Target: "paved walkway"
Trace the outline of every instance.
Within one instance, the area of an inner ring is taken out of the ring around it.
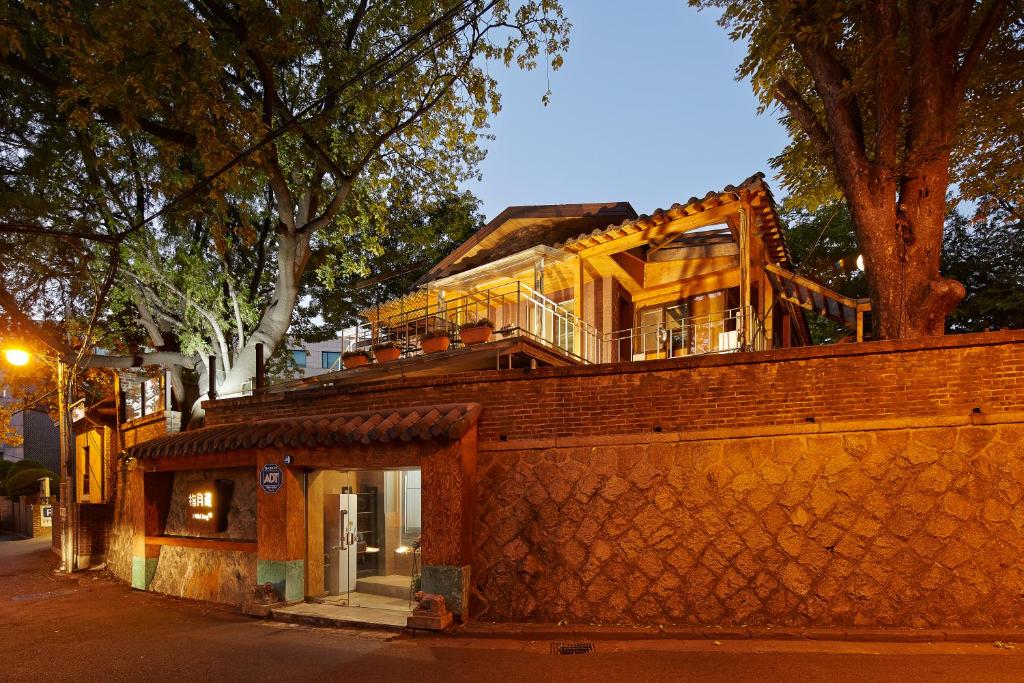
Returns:
[[[5,655],[0,662],[0,681],[204,681],[291,681],[295,680],[414,681],[628,681],[1011,681],[1024,681],[1024,646],[1006,650],[991,643],[872,643],[742,640],[671,640],[597,641],[594,655],[551,655],[551,642],[541,639],[409,638],[390,634],[298,626],[255,620],[225,608],[134,591],[96,571],[67,576],[53,572],[58,559],[37,541],[0,542],[0,622],[3,626]]]

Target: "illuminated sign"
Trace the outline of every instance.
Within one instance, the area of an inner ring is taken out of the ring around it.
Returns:
[[[233,487],[233,482],[229,480],[197,481],[188,487],[185,503],[186,511],[186,527],[190,532],[200,534],[219,533],[227,530],[227,519]]]
[[[44,505],[41,509],[40,527],[52,527],[53,511],[52,506]]]

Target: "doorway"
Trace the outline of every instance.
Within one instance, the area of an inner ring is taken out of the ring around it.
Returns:
[[[401,469],[318,469],[307,473],[307,600],[338,607],[392,610],[408,613],[411,609],[413,595],[418,588],[420,573],[421,497],[421,474],[419,468]]]

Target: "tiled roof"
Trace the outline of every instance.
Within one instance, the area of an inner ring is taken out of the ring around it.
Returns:
[[[789,251],[782,234],[778,216],[770,189],[764,179],[764,174],[759,172],[743,181],[739,186],[728,185],[722,191],[709,191],[703,198],[691,197],[685,204],[674,203],[669,209],[658,209],[650,215],[642,215],[634,219],[579,234],[553,246],[573,251],[579,251],[589,246],[663,224],[669,221],[699,213],[723,204],[737,201],[743,196],[751,200],[756,220],[753,225],[758,226],[770,253],[772,262],[786,264],[791,263]]]
[[[129,449],[128,455],[141,460],[273,447],[310,448],[349,444],[385,443],[391,441],[432,440],[455,440],[461,438],[477,420],[482,409],[478,403],[419,406],[399,409],[283,418],[222,425],[174,434],[147,442]]]
[[[581,230],[613,220],[628,220],[636,217],[636,212],[628,202],[514,206],[508,207],[436,265],[416,282],[416,286],[479,266],[539,245],[550,246],[575,234]]]

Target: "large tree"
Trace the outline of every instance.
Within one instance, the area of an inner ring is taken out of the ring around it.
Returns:
[[[558,68],[570,30],[557,0],[334,1],[196,0],[29,3],[11,0],[0,7],[0,77],[8,112],[1,142],[8,162],[0,199],[0,231],[34,251],[63,239],[75,249],[74,268],[87,269],[96,285],[84,299],[87,319],[109,311],[106,295],[113,287],[117,301],[131,303],[157,354],[99,361],[112,366],[154,362],[216,373],[219,395],[236,393],[254,373],[256,343],[273,352],[286,336],[308,271],[323,247],[344,248],[344,237],[381,223],[402,187],[414,186],[418,197],[452,195],[459,181],[473,173],[482,153],[478,143],[488,116],[500,110],[499,93],[485,66],[488,59],[532,69],[541,57]],[[43,314],[41,300],[6,277],[0,284],[0,306],[26,330]],[[83,192],[36,191],[63,176]],[[55,152],[49,130],[72,154]],[[94,339],[74,336],[72,346],[87,348]],[[124,264],[119,282],[106,278]],[[42,160],[29,168],[24,159]]]
[[[734,39],[747,41],[748,53],[737,73],[750,79],[764,107],[781,103],[793,143],[775,160],[787,185],[812,205],[831,198],[837,186],[848,202],[866,264],[876,337],[892,338],[942,334],[946,317],[964,296],[963,284],[940,274],[940,255],[952,168],[961,171],[966,185],[971,170],[998,166],[999,149],[972,149],[972,140],[1006,140],[998,131],[1009,123],[1001,114],[1020,102],[1024,5],[1003,0],[874,0],[854,2],[815,0],[691,0],[691,4],[723,8],[720,21]]]

